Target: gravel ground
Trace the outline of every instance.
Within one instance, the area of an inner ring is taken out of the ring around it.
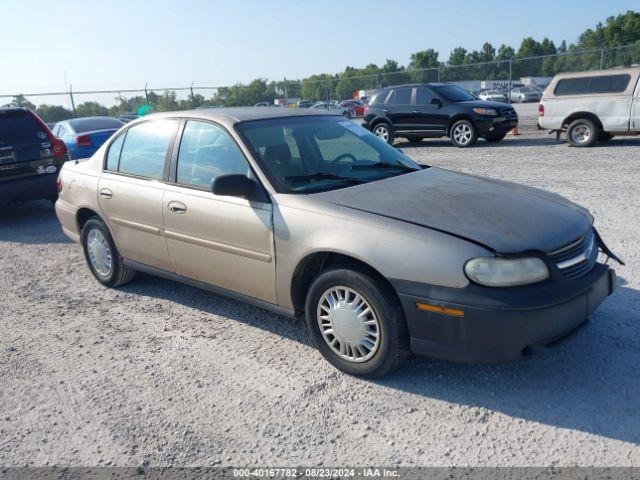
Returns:
[[[496,466],[553,465],[640,466],[640,277],[638,273],[640,225],[640,139],[620,139],[592,149],[573,149],[546,136],[514,137],[497,144],[459,150],[440,140],[401,145],[410,156],[423,163],[515,181],[557,192],[590,208],[609,247],[627,261],[627,267],[617,267],[620,288],[592,315],[590,325],[546,355],[502,366],[474,366],[411,358],[399,372],[381,381],[364,381],[338,373],[309,344],[303,324],[197,289],[142,275],[133,283],[114,291],[102,287],[89,275],[80,248],[63,237],[49,203],[35,203],[0,213],[0,465],[291,465],[441,465]]]

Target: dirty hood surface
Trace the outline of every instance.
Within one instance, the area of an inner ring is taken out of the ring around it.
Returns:
[[[459,173],[432,167],[420,171],[369,183],[312,195],[318,200],[411,223],[451,234],[480,244],[498,253],[510,254],[534,250],[548,252],[570,243],[584,234],[591,226],[590,216],[585,209],[557,195],[526,186]]]

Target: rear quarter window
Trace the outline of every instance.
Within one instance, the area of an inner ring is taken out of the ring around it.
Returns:
[[[554,90],[554,95],[558,96],[569,95],[591,94],[598,93],[617,93],[625,91],[630,81],[630,74],[614,74],[616,75],[592,76],[569,78],[559,80]]]

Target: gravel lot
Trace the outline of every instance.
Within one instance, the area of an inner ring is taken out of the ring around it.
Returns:
[[[460,150],[441,140],[401,145],[409,155],[420,162],[522,183],[554,191],[590,208],[608,245],[628,263],[618,268],[619,290],[594,313],[589,326],[545,356],[502,366],[472,366],[412,358],[397,374],[372,383],[346,376],[331,368],[309,344],[304,325],[197,289],[143,275],[118,291],[103,288],[90,276],[79,247],[63,237],[50,204],[39,202],[0,213],[0,465],[34,465],[370,465],[553,465],[640,466],[640,250],[640,139],[618,139],[592,149],[573,149],[544,135],[510,138],[498,144]]]

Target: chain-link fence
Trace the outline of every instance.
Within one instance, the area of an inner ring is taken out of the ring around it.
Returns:
[[[153,111],[163,111],[196,108],[207,106],[239,106],[259,103],[294,104],[299,100],[316,101],[331,101],[368,96],[377,89],[394,85],[423,82],[457,82],[466,89],[477,91],[499,87],[510,90],[513,86],[520,85],[544,87],[555,74],[560,72],[603,69],[640,64],[640,41],[630,45],[583,50],[571,49],[551,55],[527,57],[499,58],[492,61],[457,65],[442,63],[431,68],[415,69],[400,68],[396,71],[384,71],[379,69],[374,73],[363,75],[352,69],[336,75],[324,74],[301,80],[285,79],[273,81],[257,79],[246,85],[220,86],[192,83],[187,86],[154,86],[147,84],[138,88],[110,89],[75,89],[71,86],[64,91],[44,92],[21,92],[0,94],[0,104],[9,103],[17,97],[24,103],[41,104],[45,100],[59,105],[40,105],[38,111],[45,120],[57,120],[45,107],[59,115],[83,116],[89,114],[117,114],[127,111],[135,112],[144,107]]]

